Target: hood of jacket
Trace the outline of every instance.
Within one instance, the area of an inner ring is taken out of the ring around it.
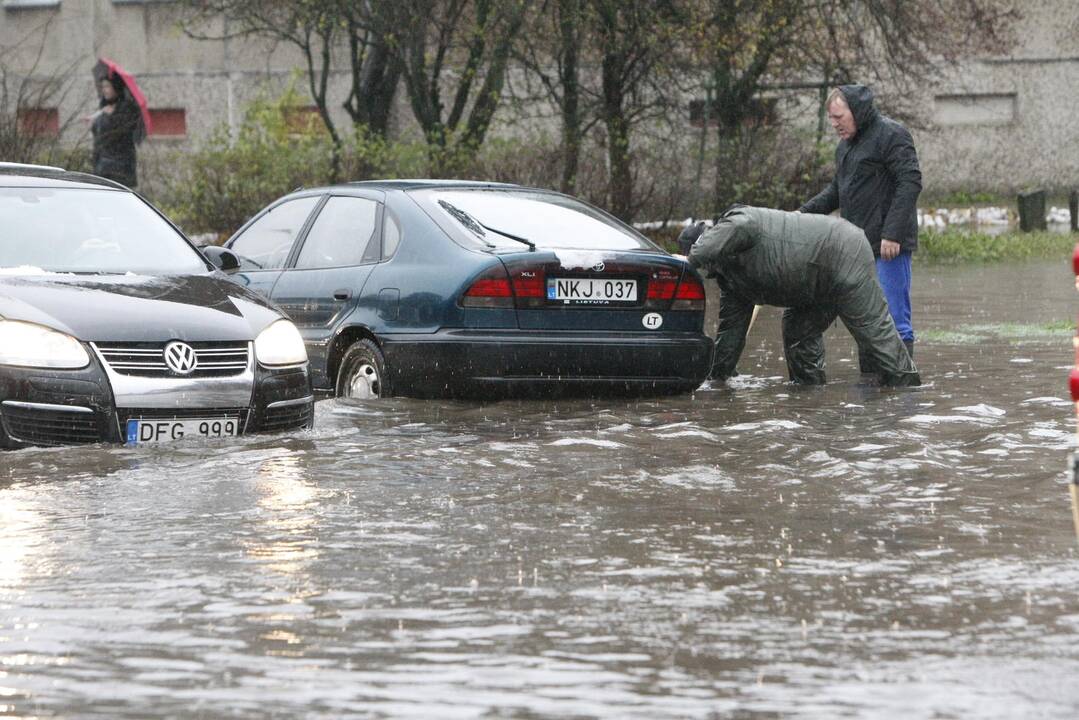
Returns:
[[[859,84],[843,85],[839,87],[856,123],[856,132],[852,141],[856,139],[879,118],[879,112],[874,105],[874,93],[869,87]]]

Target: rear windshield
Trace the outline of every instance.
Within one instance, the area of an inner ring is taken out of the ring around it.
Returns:
[[[583,202],[558,194],[527,190],[477,189],[433,189],[414,191],[410,193],[439,225],[458,241],[473,246],[477,245],[494,249],[528,249],[521,239],[533,243],[539,249],[638,250],[658,251],[656,247],[636,231],[603,212]],[[502,235],[500,231],[516,236],[518,240]]]
[[[210,269],[196,250],[149,206],[134,194],[106,189],[26,187],[0,187],[0,273],[7,274],[46,272],[165,275],[205,273]]]

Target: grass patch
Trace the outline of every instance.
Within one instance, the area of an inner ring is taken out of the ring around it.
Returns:
[[[1076,332],[1075,322],[1070,320],[1057,320],[1044,323],[1009,323],[966,325],[953,329],[935,329],[920,330],[918,334],[919,340],[943,344],[973,345],[990,341],[1005,342],[1016,344],[1029,340],[1065,338],[1073,336]]]
[[[1043,231],[1030,233],[1008,232],[998,235],[990,235],[985,233],[955,230],[939,231],[926,231],[919,234],[919,248],[913,257],[917,260],[939,263],[1016,261],[1041,258],[1047,259],[1058,258],[1063,262],[1069,259],[1077,241],[1076,235]]]

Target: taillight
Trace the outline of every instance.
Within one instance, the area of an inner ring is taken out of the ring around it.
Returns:
[[[542,307],[546,300],[546,283],[543,269],[538,267],[522,268],[512,266],[508,272],[500,266],[489,269],[477,278],[463,295],[461,303],[463,307],[514,308]]]
[[[647,294],[647,299],[652,300],[669,300],[673,298],[678,284],[676,279],[654,279],[649,282]]]
[[[706,298],[703,284],[694,276],[686,272],[674,295],[674,301],[671,306],[671,310],[704,310]]]
[[[647,309],[667,309],[670,301],[674,296],[678,283],[678,274],[668,269],[661,269],[652,273],[647,282],[647,288],[644,306]]]
[[[513,290],[505,271],[501,266],[496,266],[485,272],[471,284],[462,297],[461,303],[463,307],[514,308]]]
[[[531,267],[527,268],[511,267],[512,286],[518,308],[532,308],[544,306],[546,299],[546,281],[544,272],[541,267]]]

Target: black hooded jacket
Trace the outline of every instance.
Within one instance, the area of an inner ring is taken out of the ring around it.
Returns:
[[[113,113],[105,113],[103,109],[95,116],[91,126],[93,137],[93,174],[117,181],[129,187],[135,187],[137,183],[136,158],[136,147],[137,137],[141,127],[141,119],[139,107],[125,91],[120,91],[119,98],[115,101]],[[102,101],[102,109],[108,103]]]
[[[851,111],[856,124],[856,134],[849,140],[841,140],[836,150],[836,174],[828,187],[801,207],[803,213],[827,214],[839,208],[842,218],[863,229],[875,255],[879,257],[882,237],[900,243],[903,252],[916,251],[918,233],[916,205],[922,186],[918,159],[911,135],[901,124],[883,115],[874,107],[872,89],[862,85],[842,85],[840,89]]]

